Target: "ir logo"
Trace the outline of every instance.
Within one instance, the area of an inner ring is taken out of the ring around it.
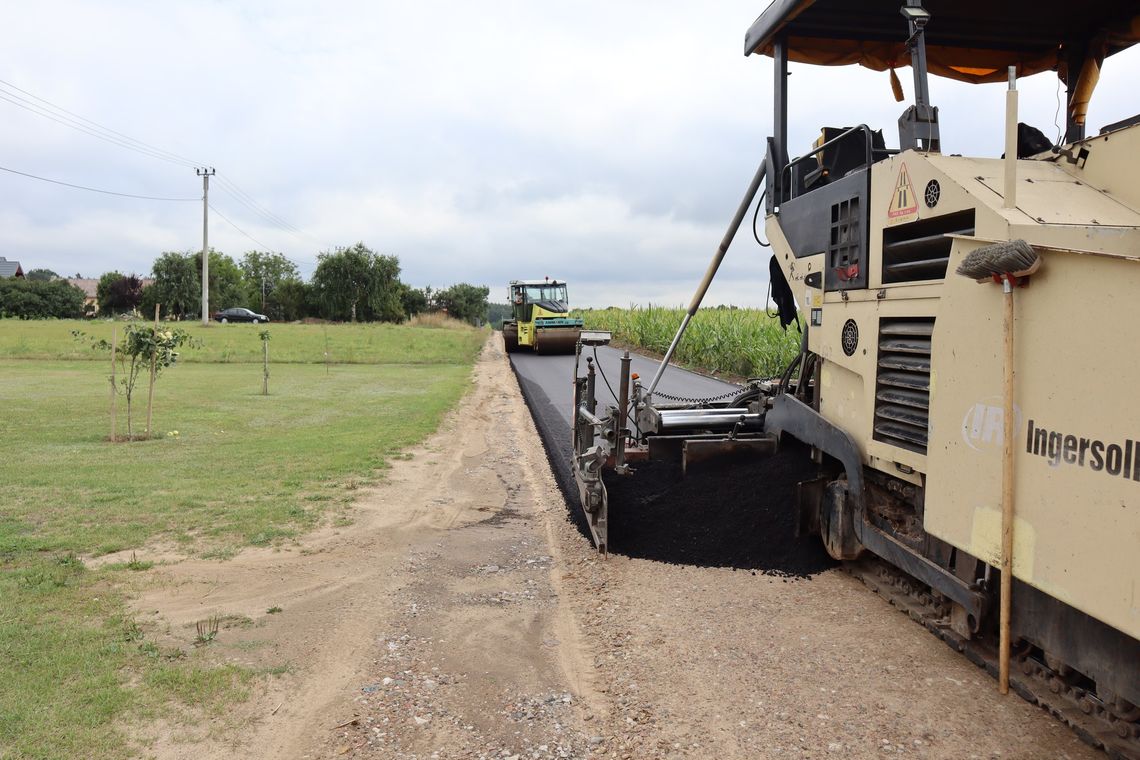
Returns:
[[[998,396],[990,396],[967,408],[962,421],[962,436],[965,443],[974,451],[983,451],[1001,447],[1003,443],[1004,413],[1002,397]],[[1015,404],[1014,411],[1014,430],[1018,429],[1021,421],[1021,411]]]

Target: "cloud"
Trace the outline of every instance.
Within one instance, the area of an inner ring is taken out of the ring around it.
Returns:
[[[771,61],[741,56],[743,33],[764,5],[733,0],[647,3],[419,2],[279,1],[142,3],[112,0],[97,4],[55,1],[16,6],[6,20],[9,68],[2,78],[110,128],[218,169],[209,200],[228,221],[211,214],[210,243],[231,255],[266,246],[288,254],[309,275],[320,251],[358,241],[399,256],[407,282],[438,287],[461,281],[490,285],[497,295],[509,279],[549,276],[570,280],[572,300],[581,305],[688,302],[758,162],[771,127]],[[160,203],[99,196],[3,174],[0,186],[6,200],[0,255],[63,272],[146,271],[160,251],[201,246],[200,204]],[[0,143],[7,147],[1,165],[75,183],[145,195],[194,197],[202,190],[193,168],[144,157],[0,102]],[[792,66],[791,145],[806,151],[820,127],[867,123],[882,128],[891,144],[901,106],[891,99],[886,75],[859,69]],[[933,80],[946,151],[997,156],[1001,151],[1002,85],[975,87]],[[767,255],[743,228],[709,296],[710,303],[763,304],[767,287]],[[1127,73],[1140,57],[1129,51],[1109,60],[1092,108],[1094,126],[1129,115]],[[1024,119],[1051,132],[1056,80],[1046,74],[1023,83]],[[293,233],[246,205],[250,198],[303,233]]]

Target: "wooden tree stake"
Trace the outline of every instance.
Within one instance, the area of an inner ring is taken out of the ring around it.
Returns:
[[[156,376],[157,346],[157,334],[160,311],[160,304],[155,304],[155,310],[154,325],[152,333],[152,359],[150,368],[146,428],[146,435],[150,438],[151,432],[153,394]]]
[[[111,422],[111,443],[115,442],[117,435],[117,396],[116,373],[117,329],[117,322],[113,327],[113,332],[111,348],[111,376],[110,380],[111,388],[110,410]]]
[[[325,347],[324,356],[326,367],[326,376],[330,373],[329,354],[329,344],[327,330],[327,326],[323,325],[322,326],[324,333]]]

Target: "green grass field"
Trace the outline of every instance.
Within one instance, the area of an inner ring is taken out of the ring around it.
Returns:
[[[154,438],[130,443],[109,443],[107,359],[71,339],[72,328],[110,338],[111,323],[0,321],[0,382],[7,406],[0,423],[0,680],[0,758],[125,757],[132,754],[115,725],[142,715],[178,715],[182,705],[222,704],[241,697],[253,679],[271,677],[232,667],[215,668],[197,652],[161,652],[134,626],[124,599],[124,580],[148,569],[147,563],[89,570],[79,558],[160,542],[177,544],[184,552],[223,560],[243,547],[287,541],[325,519],[335,519],[357,486],[380,477],[388,456],[424,439],[469,386],[470,367],[486,335],[475,329],[356,325],[271,325],[270,396],[261,395],[261,326],[229,325],[193,330],[203,344],[161,375],[155,390]],[[146,409],[141,404],[135,414],[137,431]]]
[[[222,363],[262,362],[262,349],[258,334],[267,328],[270,332],[271,362],[324,363],[328,357],[330,363],[385,364],[399,363],[418,364],[448,363],[469,348],[470,330],[385,324],[270,324],[266,325],[213,323],[207,328],[196,322],[167,323],[162,326],[180,326],[202,343],[201,348],[186,348],[181,359],[187,362]],[[71,330],[81,330],[100,338],[111,339],[113,324],[105,321],[63,320],[30,321],[0,320],[0,358],[29,359],[94,359],[91,349],[71,338]]]
[[[698,310],[675,353],[675,360],[680,364],[709,371],[748,377],[777,377],[799,352],[800,334],[793,326],[786,332],[780,328],[778,320],[768,316],[762,309],[715,309]],[[667,350],[685,314],[685,309],[650,306],[644,307],[616,308],[577,311],[576,315],[584,318],[585,328],[611,331],[616,341],[662,354]]]

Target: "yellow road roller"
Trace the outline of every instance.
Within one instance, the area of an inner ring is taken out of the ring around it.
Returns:
[[[582,319],[570,317],[566,282],[545,278],[541,280],[514,280],[509,283],[508,295],[513,311],[513,318],[504,320],[503,327],[504,342],[508,352],[515,352],[527,347],[539,354],[560,354],[573,353],[583,325]]]

